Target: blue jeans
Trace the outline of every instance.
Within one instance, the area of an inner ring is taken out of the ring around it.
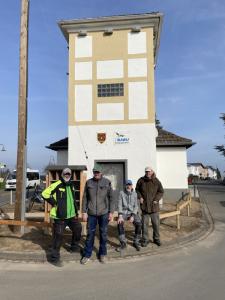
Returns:
[[[84,254],[85,257],[91,257],[93,249],[96,230],[97,223],[99,226],[99,234],[100,240],[98,256],[105,255],[107,255],[107,246],[106,248],[107,243],[107,239],[108,219],[108,213],[103,215],[99,216],[96,216],[88,215],[88,222],[87,220],[88,231],[87,238],[85,243]]]

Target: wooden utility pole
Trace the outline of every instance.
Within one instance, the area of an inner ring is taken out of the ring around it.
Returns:
[[[24,221],[25,211],[26,184],[26,162],[27,140],[27,109],[28,73],[28,36],[29,4],[29,0],[21,0],[21,16],[20,39],[20,60],[19,83],[19,92],[18,127],[18,137],[17,160],[16,185],[16,198],[14,214],[14,219]],[[21,233],[23,233],[23,229],[21,226]],[[16,231],[20,230],[17,226]]]

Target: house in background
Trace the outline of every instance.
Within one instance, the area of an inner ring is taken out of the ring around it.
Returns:
[[[207,177],[210,179],[212,179],[216,180],[217,178],[217,170],[211,166],[206,166],[207,171],[208,175]]]
[[[96,162],[101,165],[104,175],[111,180],[113,188],[118,191],[122,189],[125,179],[130,178],[135,184],[139,177],[143,176],[145,167],[150,166],[154,169],[162,182],[167,195],[178,194],[187,190],[187,164],[186,149],[193,144],[191,140],[183,138],[157,127],[155,123],[155,95],[154,70],[156,66],[159,47],[162,22],[162,13],[147,13],[143,14],[103,17],[92,19],[66,20],[58,23],[69,46],[68,118],[68,138],[64,139],[52,144],[48,148],[57,151],[57,164],[86,165],[88,177],[92,176],[92,169]]]
[[[195,176],[201,179],[206,179],[208,175],[207,169],[205,167],[202,163],[189,163],[187,164],[188,170],[188,174],[194,176]]]
[[[217,179],[217,170],[211,166],[205,166],[201,163],[188,163],[188,169],[189,175],[196,176],[200,179],[204,179],[202,180],[209,179]]]

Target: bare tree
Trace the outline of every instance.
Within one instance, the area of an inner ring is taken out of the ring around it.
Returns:
[[[221,152],[221,155],[225,156],[225,145],[219,145],[215,146],[215,148],[220,154]],[[220,119],[222,119],[224,123],[225,126],[225,113],[222,113],[220,117]]]

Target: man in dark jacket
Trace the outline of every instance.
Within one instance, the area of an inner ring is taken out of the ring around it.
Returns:
[[[84,252],[83,256],[81,260],[81,264],[87,264],[92,254],[95,236],[96,229],[97,223],[99,226],[99,230],[100,242],[98,256],[101,263],[105,263],[105,257],[107,254],[107,250],[106,246],[107,242],[107,236],[108,222],[112,220],[113,216],[114,209],[114,205],[113,192],[111,186],[111,182],[106,178],[102,176],[101,168],[97,165],[93,170],[93,178],[89,179],[86,183],[84,191],[82,207],[83,217],[83,221],[88,223],[88,232],[85,244]]]
[[[161,246],[159,229],[160,225],[159,214],[159,201],[162,197],[164,192],[161,182],[157,179],[155,174],[151,167],[145,167],[145,176],[141,177],[138,181],[136,186],[136,190],[140,203],[142,214],[142,247],[146,247],[149,242],[149,234],[148,230],[149,218],[151,218],[152,225],[153,231],[153,241],[156,245]]]
[[[53,241],[50,259],[52,263],[58,264],[60,260],[60,250],[62,243],[63,239],[63,235],[65,227],[68,226],[72,232],[71,252],[79,251],[79,246],[78,244],[80,240],[82,227],[78,219],[78,210],[76,205],[75,192],[75,187],[71,180],[72,171],[68,168],[65,168],[62,172],[61,179],[53,183],[42,192],[42,198],[53,206],[50,212],[50,217],[54,219],[53,228]]]

